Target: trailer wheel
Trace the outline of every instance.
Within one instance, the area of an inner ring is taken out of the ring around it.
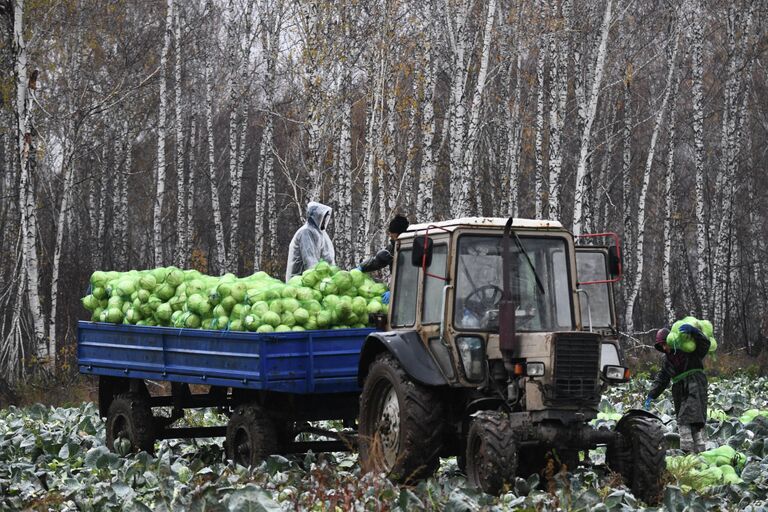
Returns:
[[[624,480],[635,496],[641,499],[651,506],[660,503],[662,492],[662,478],[666,468],[665,451],[663,432],[660,422],[652,418],[640,416],[626,418],[619,422],[616,429],[620,436],[616,443],[609,445],[607,453],[607,461],[609,468],[621,474]]]
[[[227,423],[226,444],[227,457],[236,463],[246,467],[256,466],[270,455],[277,452],[278,444],[278,436],[275,423],[260,406],[252,404],[246,404],[237,407]]]
[[[148,402],[137,393],[126,393],[117,395],[112,401],[107,412],[106,435],[106,442],[109,449],[117,453],[124,454],[130,452],[146,451],[151,454],[154,450],[155,432],[154,418]]]
[[[393,480],[400,482],[411,482],[432,476],[439,464],[439,456],[442,446],[445,415],[441,398],[435,390],[412,380],[393,356],[387,353],[378,355],[370,367],[360,398],[359,449],[361,465],[365,472],[387,473]]]
[[[512,485],[515,479],[517,467],[517,447],[511,425],[506,415],[499,412],[483,412],[475,417],[469,429],[467,438],[466,471],[469,482],[489,494],[498,495],[503,489],[505,485]]]

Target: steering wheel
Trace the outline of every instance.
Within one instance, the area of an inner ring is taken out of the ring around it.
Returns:
[[[480,287],[471,292],[464,300],[464,307],[477,316],[482,317],[488,311],[492,309],[497,309],[503,294],[503,290],[497,286],[492,284],[488,284]]]

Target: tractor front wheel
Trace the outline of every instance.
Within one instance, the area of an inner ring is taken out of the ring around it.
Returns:
[[[470,426],[467,437],[466,472],[470,483],[489,494],[498,495],[507,486],[513,486],[517,470],[517,447],[510,421],[505,414],[497,412],[485,412],[476,416]]]
[[[359,449],[361,466],[365,472],[387,473],[389,477],[398,482],[411,482],[431,476],[439,465],[439,455],[442,447],[445,416],[441,398],[436,390],[420,384],[411,379],[394,357],[387,353],[379,355],[370,367],[360,398]]]
[[[610,469],[622,475],[624,480],[635,496],[641,499],[651,506],[659,503],[662,497],[662,478],[666,468],[666,453],[664,436],[660,421],[656,419],[643,416],[632,416],[623,418],[617,425],[616,431],[619,435],[618,441],[608,447],[607,456],[607,463]]]

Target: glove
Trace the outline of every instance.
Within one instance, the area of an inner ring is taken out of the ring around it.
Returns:
[[[692,335],[698,333],[699,333],[699,329],[689,324],[684,324],[679,327],[679,331],[688,335]]]
[[[649,410],[651,405],[652,399],[649,395],[645,400],[643,404],[643,409],[645,410]]]
[[[387,291],[382,294],[382,303],[386,305],[388,305],[390,301],[390,291]]]
[[[358,265],[358,266],[353,269],[356,270],[363,272],[361,271],[363,271],[362,266]]]

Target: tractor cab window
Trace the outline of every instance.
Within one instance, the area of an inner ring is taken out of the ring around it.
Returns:
[[[433,250],[431,266],[426,270],[433,275],[424,276],[423,308],[421,324],[431,324],[442,322],[441,314],[442,310],[443,291],[447,281],[434,276],[445,276],[448,252],[447,245],[435,245]]]
[[[595,328],[606,328],[612,326],[611,306],[608,283],[597,283],[580,286],[587,295],[587,298],[581,297],[580,304],[582,324],[586,329],[590,324],[589,320],[591,316],[591,325]],[[577,272],[579,282],[602,281],[609,279],[607,274],[606,253],[595,250],[580,250],[576,250]]]
[[[545,331],[568,330],[573,328],[566,243],[564,239],[551,237],[544,238],[526,237],[520,236],[521,249],[513,239],[511,243],[511,267],[510,283],[513,299],[516,305],[516,329],[523,331]],[[458,239],[457,272],[455,293],[454,324],[458,329],[493,331],[498,330],[498,311],[502,293],[502,236],[486,236],[464,235]]]
[[[392,325],[398,327],[413,326],[415,322],[417,299],[418,276],[419,268],[411,265],[411,248],[398,250],[396,272],[396,276],[394,304],[392,304]]]

